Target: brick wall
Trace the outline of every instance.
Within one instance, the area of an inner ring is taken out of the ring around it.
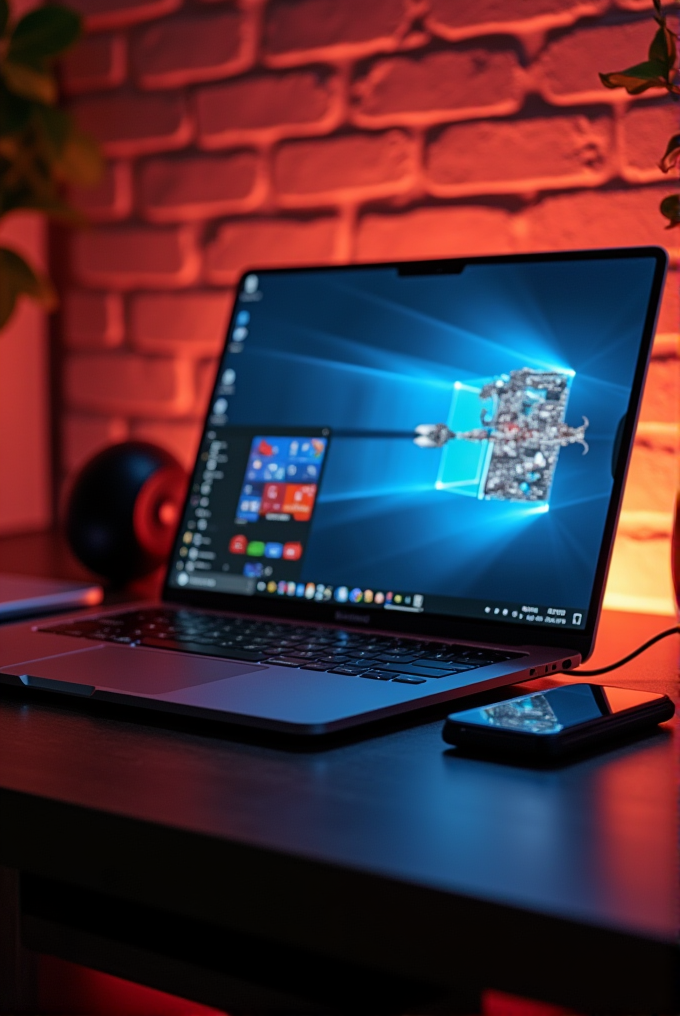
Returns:
[[[149,438],[170,448],[185,464],[191,462],[236,279],[242,267],[661,242],[672,249],[674,267],[665,299],[608,595],[610,604],[670,608],[668,542],[675,485],[678,402],[678,262],[680,230],[665,233],[657,205],[670,186],[655,165],[676,122],[676,108],[656,96],[633,99],[601,88],[596,74],[641,60],[652,34],[651,0],[240,0],[76,0],[86,17],[89,35],[64,69],[64,87],[83,125],[100,139],[109,160],[106,177],[96,191],[77,196],[95,224],[70,241],[63,320],[64,376],[64,469],[71,472],[101,445],[130,436]]]

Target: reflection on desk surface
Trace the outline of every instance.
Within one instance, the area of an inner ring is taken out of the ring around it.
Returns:
[[[150,727],[137,721],[84,714],[61,707],[26,704],[5,697],[0,702],[0,769],[2,786],[271,849],[366,870],[448,891],[487,897],[544,912],[553,910],[597,924],[608,923],[665,937],[674,933],[677,866],[675,779],[672,738],[663,730],[643,741],[555,771],[534,771],[454,756],[441,741],[441,720],[312,753],[223,740],[207,734]]]

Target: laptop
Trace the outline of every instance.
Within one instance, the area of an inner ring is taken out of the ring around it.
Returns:
[[[326,734],[574,667],[592,651],[667,262],[663,249],[649,247],[381,264],[247,271],[240,281],[160,602],[5,626],[0,632],[0,681],[38,696],[46,691],[305,736]]]

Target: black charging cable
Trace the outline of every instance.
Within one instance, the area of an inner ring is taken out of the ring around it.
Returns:
[[[579,676],[594,676],[606,673],[616,669],[627,663],[648,649],[657,642],[675,634],[680,634],[680,626],[675,626],[659,633],[618,661],[609,665],[595,669],[583,669],[579,668],[571,672]]]

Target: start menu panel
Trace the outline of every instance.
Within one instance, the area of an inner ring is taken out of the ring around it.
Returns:
[[[238,427],[208,432],[206,446],[201,458],[203,467],[192,490],[175,580],[177,585],[239,593],[277,592],[280,584],[296,584],[299,578],[329,442],[329,430],[277,434],[271,432]]]

